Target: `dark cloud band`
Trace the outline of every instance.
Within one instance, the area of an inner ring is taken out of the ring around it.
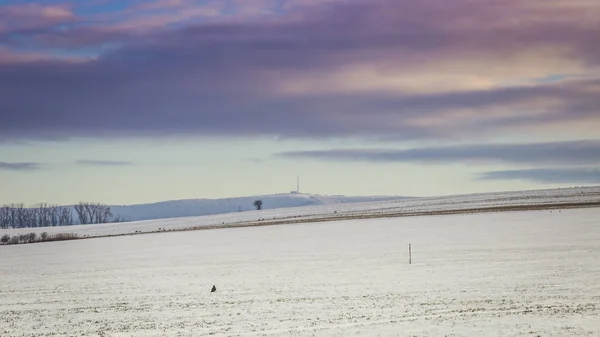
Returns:
[[[129,166],[134,164],[132,162],[124,161],[102,160],[78,160],[77,159],[76,164],[80,165],[91,166]]]
[[[514,170],[494,171],[486,172],[480,175],[478,179],[485,180],[514,180],[529,181],[537,183],[558,184],[565,183],[600,184],[600,170],[596,169],[586,169],[572,168],[568,169],[552,168],[541,168],[539,169],[530,169]]]
[[[39,163],[29,162],[0,162],[0,172],[1,170],[10,171],[31,171],[40,169],[43,166]]]
[[[442,147],[428,147],[398,150],[390,149],[339,149],[316,151],[295,151],[279,153],[273,156],[280,158],[300,160],[305,159],[312,159],[324,161],[354,161],[369,162],[402,163],[447,164],[465,162],[487,164],[491,163],[530,164],[536,165],[545,164],[562,165],[585,164],[600,164],[600,141],[587,141],[555,142],[546,143],[469,145]]]

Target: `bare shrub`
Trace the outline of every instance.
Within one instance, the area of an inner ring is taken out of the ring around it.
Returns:
[[[50,235],[46,232],[41,233],[38,240],[35,240],[39,237],[36,233],[32,232],[33,233],[15,235],[13,236],[5,235],[0,238],[0,243],[5,244],[21,244],[38,242],[51,241],[60,241],[73,240],[80,239],[76,233],[59,233],[52,235]]]
[[[74,240],[79,238],[77,234],[73,233],[58,233],[48,237],[46,241],[59,241]]]
[[[112,222],[115,223],[119,223],[126,222],[126,220],[124,216],[121,216],[115,215],[113,218]]]

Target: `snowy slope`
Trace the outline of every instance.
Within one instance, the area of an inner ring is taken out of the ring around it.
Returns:
[[[114,205],[110,206],[114,214],[124,217],[128,221],[159,219],[219,214],[236,212],[239,210],[246,211],[254,209],[253,202],[258,199],[263,200],[263,210],[304,206],[337,204],[361,202],[405,199],[405,197],[381,196],[359,196],[355,197],[349,196],[326,196],[296,193],[290,194],[278,194],[253,196],[218,199],[199,199],[177,200],[145,204],[129,205]]]
[[[5,234],[11,235],[33,232],[39,234],[43,232],[53,233],[75,233],[82,237],[97,237],[138,233],[144,233],[168,230],[179,230],[204,227],[250,223],[267,224],[271,222],[294,221],[311,221],[317,219],[335,219],[377,215],[394,217],[400,215],[433,212],[477,210],[492,207],[532,206],[541,205],[555,205],[559,208],[563,205],[582,203],[600,203],[600,187],[577,188],[507,192],[479,194],[421,198],[413,198],[367,202],[337,203],[333,196],[329,203],[297,207],[270,209],[201,216],[161,219],[93,225],[81,225],[65,227],[26,228],[18,229],[0,229],[0,235]],[[263,199],[266,207],[268,199]]]
[[[542,203],[561,202],[576,202],[580,200],[600,199],[600,187],[581,187],[575,188],[501,192],[417,198],[413,197],[391,196],[342,196],[338,195],[330,196],[296,193],[251,196],[219,199],[199,199],[177,200],[135,205],[110,205],[114,214],[124,217],[126,221],[135,221],[236,213],[241,209],[243,213],[254,209],[253,202],[258,199],[263,200],[263,210],[286,209],[285,213],[299,212],[303,215],[313,212],[320,214],[341,210],[348,211],[355,208],[357,212],[372,211],[386,211],[392,209],[423,211],[439,210],[480,207],[488,205],[498,206],[513,205],[533,205]],[[302,209],[295,211],[287,209],[301,207]],[[305,206],[317,207],[314,210]]]

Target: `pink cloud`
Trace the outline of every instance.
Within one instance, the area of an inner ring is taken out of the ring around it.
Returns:
[[[156,29],[164,29],[169,25],[195,19],[203,19],[220,15],[223,5],[217,3],[199,6],[185,6],[184,2],[180,0],[173,7],[169,7],[169,11],[161,11],[154,13],[144,13],[135,15],[128,17],[117,23],[111,25],[103,28],[110,30],[118,30],[132,32],[145,32]]]
[[[49,58],[45,55],[40,53],[19,53],[5,47],[0,47],[0,65],[12,64],[16,63],[33,62],[46,60]]]
[[[15,5],[0,7],[0,32],[6,32],[50,27],[57,24],[74,21],[76,17],[67,5],[51,5],[29,4],[23,5]]]
[[[141,3],[135,7],[134,5],[135,10],[158,10],[178,8],[189,6],[195,3],[191,0],[155,0],[153,1],[149,1]]]
[[[62,64],[71,64],[87,62],[94,60],[90,57],[68,56],[57,57],[57,56],[42,52],[28,52],[16,50],[0,46],[0,66],[16,65],[29,63],[50,62],[59,62]]]

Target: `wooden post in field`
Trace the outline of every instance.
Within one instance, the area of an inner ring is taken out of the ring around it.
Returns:
[[[409,242],[409,264],[412,264],[412,256],[411,249],[411,245]]]

